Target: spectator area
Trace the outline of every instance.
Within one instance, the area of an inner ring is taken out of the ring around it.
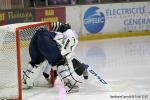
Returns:
[[[42,7],[49,6],[64,5],[66,6],[71,5],[79,5],[94,4],[113,3],[125,2],[129,2],[144,1],[150,1],[148,0],[0,0],[0,10],[11,9],[21,8],[30,7]]]

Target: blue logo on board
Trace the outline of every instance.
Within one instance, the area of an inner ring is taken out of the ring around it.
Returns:
[[[85,12],[84,17],[84,25],[88,32],[92,33],[96,33],[102,30],[104,26],[105,22],[105,17],[103,13],[102,13],[98,7],[92,7],[90,8]]]

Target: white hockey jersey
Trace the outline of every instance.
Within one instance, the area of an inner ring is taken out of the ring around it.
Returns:
[[[76,32],[73,30],[69,29],[63,33],[57,32],[55,33],[57,34],[54,39],[55,39],[57,43],[61,46],[60,51],[61,49],[61,54],[66,57],[69,58],[70,58],[74,50],[78,43],[78,36]]]

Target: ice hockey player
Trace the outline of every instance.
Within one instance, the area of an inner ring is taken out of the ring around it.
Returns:
[[[78,82],[74,77],[71,71],[71,67],[69,67],[68,62],[69,62],[68,58],[70,58],[72,51],[77,43],[77,39],[76,34],[73,30],[69,29],[66,30],[64,27],[60,27],[60,30],[63,32],[51,32],[43,28],[39,29],[32,38],[29,47],[29,52],[31,59],[31,60],[26,71],[24,71],[23,80],[23,84],[28,88],[32,87],[33,86],[33,82],[38,78],[38,74],[40,73],[41,69],[45,68],[45,65],[47,65],[47,61],[51,66],[55,66],[57,70],[57,73],[60,78],[63,82],[67,92],[70,93],[68,92],[78,91]],[[79,62],[77,59],[74,58],[70,61],[74,64],[73,65],[75,71],[78,75],[82,75],[84,71],[84,70],[89,66]]]
[[[52,31],[55,32],[61,32],[62,33],[68,29],[71,29],[71,27],[68,23],[64,24],[60,22],[56,22],[52,23]],[[48,64],[43,73],[43,74],[46,79],[46,80],[50,80],[49,77],[49,73],[51,68],[49,64]],[[84,79],[88,79],[88,72],[86,68],[83,73],[83,75]],[[54,79],[56,79],[57,75],[57,73],[55,69],[54,71]],[[76,61],[75,60],[79,63],[79,61],[77,60],[75,55],[71,55],[74,56],[71,58],[74,59],[72,58],[76,59],[72,61]],[[73,52],[73,49],[71,53],[71,54],[75,54]],[[75,48],[77,44],[77,42],[74,47]],[[76,37],[77,40],[76,40],[78,43],[78,40]],[[82,67],[84,66],[79,66]]]

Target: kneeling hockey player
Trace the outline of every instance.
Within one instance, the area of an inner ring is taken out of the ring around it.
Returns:
[[[61,32],[62,33],[68,29],[71,29],[71,26],[67,23],[68,24],[64,24],[60,22],[55,22],[53,23],[52,24],[52,31],[55,32]],[[46,79],[46,80],[50,81],[49,75],[50,76],[49,74],[51,73],[49,73],[51,69],[51,66],[48,64],[43,73],[43,74]],[[83,75],[84,79],[88,79],[88,72],[86,68],[83,73]],[[56,79],[57,75],[57,73],[55,69],[54,71],[54,81]],[[77,41],[75,45],[74,44],[74,49],[76,47],[78,40],[78,38],[76,38],[76,42]],[[76,56],[74,55],[73,55],[72,59]],[[73,53],[74,54],[72,49],[71,55]],[[82,65],[81,67],[83,67]]]
[[[50,32],[47,30],[43,28],[39,29],[32,38],[29,47],[29,52],[31,59],[30,64],[29,62],[28,69],[24,72],[23,79],[23,84],[27,86],[27,87],[31,87],[33,86],[33,82],[38,78],[37,72],[38,73],[37,69],[42,68],[44,68],[46,64],[46,60],[51,66],[55,66],[57,70],[57,73],[60,78],[63,82],[66,88],[66,90],[67,92],[78,91],[78,82],[74,77],[71,71],[71,67],[69,65],[70,60],[67,59],[71,59],[71,61],[73,65],[75,71],[78,75],[82,75],[85,70],[85,69],[89,66],[79,62],[77,59],[73,58],[71,58],[72,54],[72,52],[78,42],[78,40],[76,34],[73,30],[69,29],[65,29],[64,27],[60,27],[60,30],[62,30],[62,34],[61,32]]]

